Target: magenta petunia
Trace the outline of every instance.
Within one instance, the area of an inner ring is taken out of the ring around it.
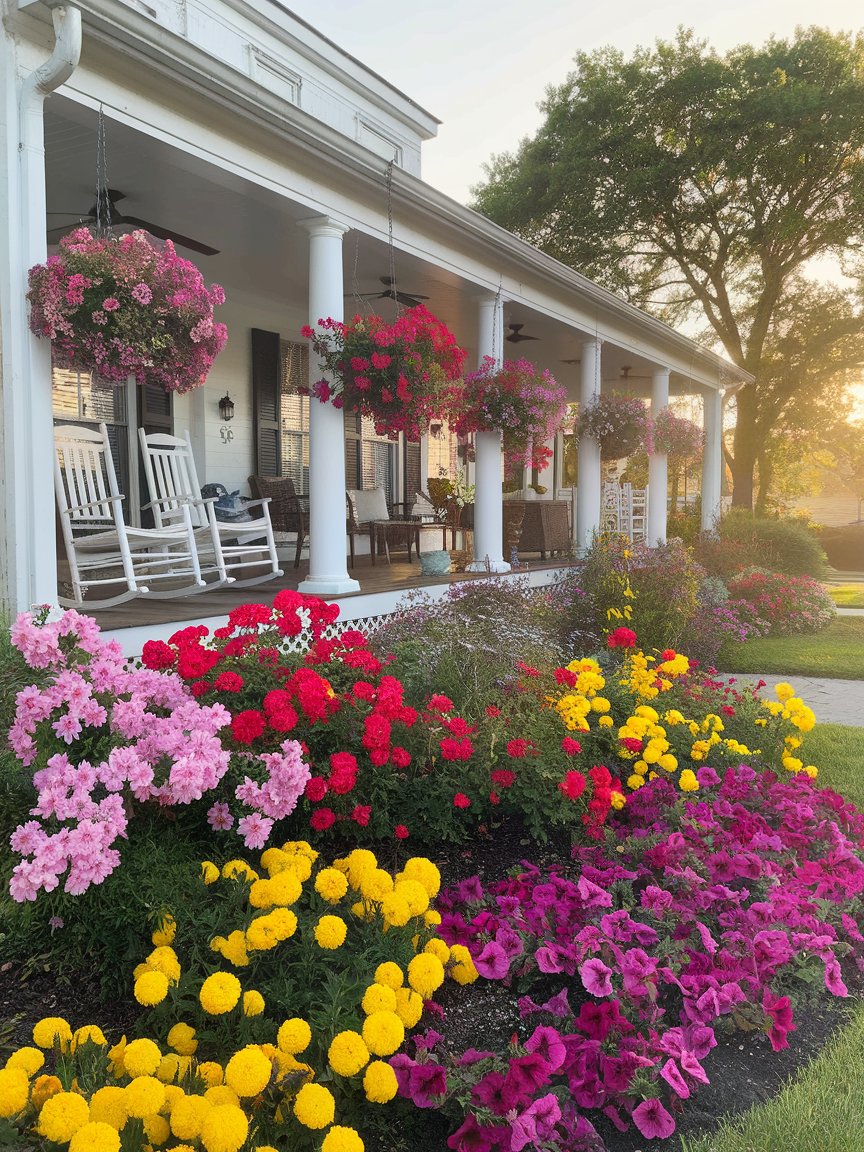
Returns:
[[[585,962],[579,969],[579,974],[584,987],[589,994],[600,997],[604,997],[612,994],[613,988],[611,980],[612,970],[599,959],[593,958]]]
[[[675,1129],[675,1123],[672,1117],[662,1104],[657,1098],[644,1101],[635,1108],[632,1114],[633,1120],[640,1133],[647,1139],[665,1139],[672,1135]]]
[[[501,946],[494,941],[489,941],[474,959],[474,963],[478,973],[486,979],[495,980],[503,979],[509,973],[509,960],[507,954]]]

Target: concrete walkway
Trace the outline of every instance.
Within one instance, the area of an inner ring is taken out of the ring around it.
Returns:
[[[785,676],[767,674],[747,673],[737,675],[724,673],[719,677],[728,682],[733,681],[739,685],[764,680],[767,686],[760,691],[764,699],[775,699],[774,686],[781,682],[790,683],[797,694],[814,712],[818,722],[864,727],[864,681],[821,678],[795,675]]]

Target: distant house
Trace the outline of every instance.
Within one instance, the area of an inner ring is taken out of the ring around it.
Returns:
[[[290,476],[311,501],[309,569],[302,588],[328,597],[358,588],[345,562],[345,489],[384,486],[393,500],[411,500],[428,475],[428,445],[382,441],[367,422],[299,396],[295,388],[317,368],[299,334],[304,324],[373,305],[393,313],[392,284],[409,298],[426,300],[469,350],[472,363],[527,347],[504,339],[525,330],[530,356],[567,383],[575,401],[632,372],[657,408],[676,393],[702,396],[707,432],[702,514],[709,525],[719,508],[722,393],[746,378],[738,369],[427,185],[421,180],[421,146],[438,132],[436,118],[275,0],[82,0],[3,0],[3,103],[0,178],[0,336],[2,340],[2,469],[0,595],[7,612],[57,599],[57,559],[52,471],[52,422],[107,423],[132,522],[141,504],[136,429],[191,431],[199,475],[245,492],[248,475]],[[178,246],[226,291],[229,341],[204,386],[181,398],[131,386],[107,389],[79,373],[52,372],[49,348],[27,331],[26,269],[46,258],[46,230],[88,219],[95,200],[99,109],[106,124],[107,180],[120,212],[219,251],[213,256]],[[509,568],[502,554],[500,472],[494,460],[478,473],[475,554],[495,572]],[[588,541],[600,518],[600,465],[589,444],[580,461],[577,542]],[[655,469],[657,498],[649,509],[649,535],[655,542],[665,536],[665,474]],[[228,392],[235,406],[230,426],[221,417],[218,401]],[[560,461],[548,487],[550,498],[560,489]]]

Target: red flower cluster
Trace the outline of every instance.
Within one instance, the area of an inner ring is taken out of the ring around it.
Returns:
[[[618,627],[607,636],[607,644],[609,648],[614,648],[618,647],[627,648],[634,648],[637,644],[637,637],[634,631],[625,627]]]

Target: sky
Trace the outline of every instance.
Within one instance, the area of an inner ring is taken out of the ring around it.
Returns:
[[[283,0],[285,5],[442,121],[436,138],[423,145],[423,178],[463,204],[470,200],[470,186],[483,179],[483,164],[494,154],[514,149],[521,138],[534,132],[543,119],[537,107],[547,87],[565,81],[577,50],[590,51],[610,44],[630,56],[635,46],[652,46],[657,39],[671,39],[680,25],[692,28],[720,52],[742,43],[763,44],[770,36],[791,37],[797,25],[819,24],[834,31],[864,30],[864,10],[858,0],[746,0],[615,0],[589,5],[569,0],[336,0]]]

